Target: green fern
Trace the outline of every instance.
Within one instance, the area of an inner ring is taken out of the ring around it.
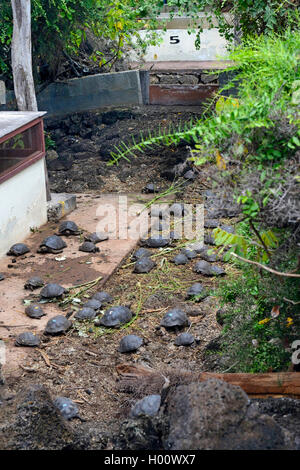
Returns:
[[[121,158],[130,161],[129,157],[137,157],[137,152],[143,153],[145,148],[152,148],[155,146],[159,147],[164,146],[178,145],[181,141],[185,140],[188,144],[198,139],[198,127],[192,119],[189,123],[185,123],[183,127],[179,124],[178,128],[175,130],[174,126],[170,125],[168,129],[159,129],[154,133],[149,132],[146,138],[141,132],[141,137],[138,143],[133,136],[130,144],[123,141],[119,146],[115,146],[117,152],[111,152],[111,159],[108,163],[108,167],[118,163]]]

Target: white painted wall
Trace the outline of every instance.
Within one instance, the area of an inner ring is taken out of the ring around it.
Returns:
[[[146,54],[141,58],[147,62],[158,61],[203,61],[216,60],[226,55],[226,40],[220,36],[217,28],[206,29],[202,32],[200,37],[201,41],[201,46],[198,51],[195,46],[196,33],[187,34],[189,33],[186,29],[168,29],[166,32],[158,31],[156,32],[163,35],[163,42],[157,46],[149,46],[147,49]],[[135,62],[138,58],[133,50],[131,58]],[[147,34],[143,31],[141,31],[141,36]]]
[[[30,232],[30,227],[39,227],[47,222],[47,209],[45,179],[44,159],[41,159],[36,162],[11,178],[0,184],[0,257],[3,256],[14,243],[22,242]]]

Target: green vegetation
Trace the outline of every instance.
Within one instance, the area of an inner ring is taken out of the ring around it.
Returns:
[[[158,24],[164,29],[167,21],[157,18],[165,6],[162,0],[31,0],[32,18],[33,68],[36,82],[46,79],[54,80],[57,76],[60,65],[66,54],[75,57],[84,46],[89,32],[102,39],[109,49],[90,51],[91,57],[99,66],[109,68],[126,53],[128,46],[137,48],[141,53],[149,44],[154,45],[160,42],[160,35],[154,32]],[[191,31],[198,31],[196,47],[200,47],[200,35],[204,27],[212,28],[217,26],[220,32],[227,40],[236,42],[237,35],[259,34],[285,31],[288,25],[295,21],[295,13],[299,9],[297,0],[225,0],[221,2],[216,0],[168,0],[168,10],[171,18],[175,15],[188,15],[191,19]],[[10,53],[13,26],[10,0],[1,0],[0,19],[0,75],[7,80],[11,78]],[[145,36],[140,34],[140,30],[147,31]]]
[[[158,35],[152,32],[158,14],[163,5],[163,1],[149,0],[144,1],[122,0],[31,0],[32,12],[32,28],[33,66],[35,78],[41,80],[43,75],[38,74],[46,68],[50,78],[55,79],[57,75],[61,61],[65,58],[65,54],[71,54],[76,56],[86,40],[88,31],[98,38],[103,38],[109,46],[109,57],[105,57],[101,50],[93,52],[93,58],[100,67],[106,64],[110,67],[116,60],[120,58],[128,46],[137,43],[137,47],[143,48],[148,44],[152,44],[159,40]],[[12,13],[10,0],[2,0],[0,12],[0,74],[7,78],[11,75],[10,64],[10,48],[12,36]],[[139,33],[143,29],[147,30],[146,39],[142,39]]]
[[[224,166],[224,152],[247,162],[263,163],[265,161],[277,162],[292,155],[299,143],[299,104],[296,99],[300,83],[299,59],[300,41],[299,29],[295,30],[289,28],[281,37],[276,35],[255,37],[247,40],[238,48],[233,51],[228,58],[234,61],[235,65],[228,69],[237,74],[226,88],[238,87],[238,99],[221,97],[216,106],[216,112],[209,115],[209,117],[177,131],[168,130],[155,136],[151,135],[139,142],[122,147],[119,151],[113,154],[114,163],[120,158],[127,157],[154,145],[175,145],[183,140],[195,144],[192,159],[197,166],[216,159],[216,151],[222,154],[222,159],[218,166],[222,168],[222,161]],[[287,132],[279,134],[280,127],[285,127]]]
[[[228,41],[240,40],[240,36],[267,34],[275,32],[282,33],[293,20],[295,12],[299,11],[299,5],[297,0],[225,0],[221,1],[217,0],[189,0],[188,2],[183,0],[168,0],[168,5],[170,9],[177,8],[182,15],[188,11],[192,17],[197,18],[197,13],[199,10],[205,13],[198,27],[199,34],[198,35],[197,43],[200,47],[200,32],[203,31],[203,25],[208,22],[210,28],[215,27],[216,21],[220,32]],[[224,13],[230,13],[230,15],[224,15]]]
[[[235,365],[230,371],[251,372],[262,372],[286,370],[291,362],[291,353],[290,344],[299,337],[300,320],[296,305],[300,298],[295,280],[291,279],[274,278],[268,274],[258,272],[240,263],[241,277],[231,276],[221,283],[217,294],[224,312],[223,316],[223,327],[221,343],[221,353],[226,359],[225,367]],[[290,270],[293,265],[288,255],[280,265],[281,270]]]

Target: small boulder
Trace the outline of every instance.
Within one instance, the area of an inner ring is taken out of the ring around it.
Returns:
[[[177,386],[174,392],[168,396],[166,405],[168,425],[163,437],[163,448],[170,450],[244,450],[277,450],[287,448],[284,431],[270,416],[264,415],[255,410],[247,395],[240,387],[213,378],[202,382],[198,382]]]
[[[142,399],[136,402],[134,406],[132,408],[130,414],[131,417],[137,418],[143,416],[150,416],[152,417],[158,414],[161,403],[161,396],[159,395],[150,395],[146,396]]]

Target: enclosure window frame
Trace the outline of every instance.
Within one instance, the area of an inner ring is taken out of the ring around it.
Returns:
[[[33,127],[37,126],[37,138],[40,144],[40,149],[35,151],[27,157],[23,157],[21,161],[1,172],[0,173],[0,184],[1,184],[21,172],[28,167],[32,165],[41,159],[45,156],[45,148],[44,131],[43,118],[39,117],[16,129],[11,132],[0,138],[0,144],[1,144]]]

